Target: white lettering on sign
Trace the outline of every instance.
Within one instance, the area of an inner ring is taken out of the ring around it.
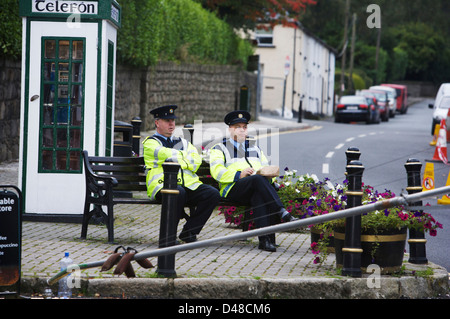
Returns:
[[[32,12],[39,13],[65,13],[72,14],[76,13],[83,14],[92,14],[94,15],[98,13],[98,3],[93,1],[78,1],[56,0],[34,0],[32,3]]]
[[[111,17],[114,21],[119,22],[119,11],[113,4],[111,7]]]
[[[15,202],[14,199],[8,198],[0,198],[0,212],[11,212],[12,210],[12,204],[13,206]]]

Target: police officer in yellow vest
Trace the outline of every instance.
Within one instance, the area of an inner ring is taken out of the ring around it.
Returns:
[[[220,183],[220,195],[234,202],[240,202],[252,207],[255,224],[256,228],[270,226],[273,222],[272,216],[276,215],[280,216],[283,221],[290,221],[295,220],[284,208],[282,203],[277,194],[271,180],[264,176],[255,174],[260,168],[269,164],[267,159],[260,148],[255,143],[251,143],[247,138],[248,133],[247,126],[251,117],[249,113],[245,111],[234,111],[229,113],[225,116],[224,121],[229,127],[230,137],[223,140],[222,143],[217,144],[210,150],[210,166],[212,177]],[[259,236],[259,249],[270,251],[276,251],[275,239],[274,235]]]
[[[160,200],[161,196],[160,191],[163,187],[164,174],[162,165],[168,158],[180,165],[180,171],[178,175],[178,186],[179,194],[177,198],[178,221],[182,218],[185,204],[187,203],[195,205],[196,209],[187,220],[178,238],[186,242],[193,242],[197,240],[197,236],[209,218],[212,212],[217,205],[220,199],[219,192],[212,186],[203,184],[195,173],[202,163],[202,159],[194,146],[185,139],[172,136],[175,129],[175,113],[176,105],[167,105],[152,110],[150,113],[154,115],[156,128],[156,133],[143,141],[145,166],[149,169],[147,176],[147,193],[150,198]]]

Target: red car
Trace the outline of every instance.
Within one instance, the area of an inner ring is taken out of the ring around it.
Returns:
[[[380,115],[382,121],[389,121],[389,100],[386,92],[384,91],[368,90],[361,90],[360,95],[368,97],[374,97],[376,100],[379,107]]]
[[[397,111],[401,113],[401,114],[405,114],[407,111],[408,106],[407,101],[407,86],[403,85],[395,84],[381,84],[381,86],[385,86],[394,88],[396,90],[397,94]]]

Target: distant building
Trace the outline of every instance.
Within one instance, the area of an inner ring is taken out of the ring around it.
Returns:
[[[336,51],[310,32],[299,23],[297,23],[297,28],[278,25],[273,28],[257,30],[252,33],[251,37],[257,44],[255,55],[259,55],[260,71],[260,88],[259,111],[263,113],[268,112],[289,118],[298,116],[298,112],[301,100],[303,114],[333,116],[335,63]]]

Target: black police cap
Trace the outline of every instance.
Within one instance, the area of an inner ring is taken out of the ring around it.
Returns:
[[[149,112],[153,115],[154,115],[155,119],[176,119],[175,113],[174,113],[177,108],[177,105],[165,105],[167,106],[162,106],[154,109]]]
[[[239,111],[233,111],[227,114],[224,119],[225,124],[230,125],[236,124],[239,123],[243,123],[248,124],[251,118],[251,116],[249,112],[241,110],[237,110]]]

